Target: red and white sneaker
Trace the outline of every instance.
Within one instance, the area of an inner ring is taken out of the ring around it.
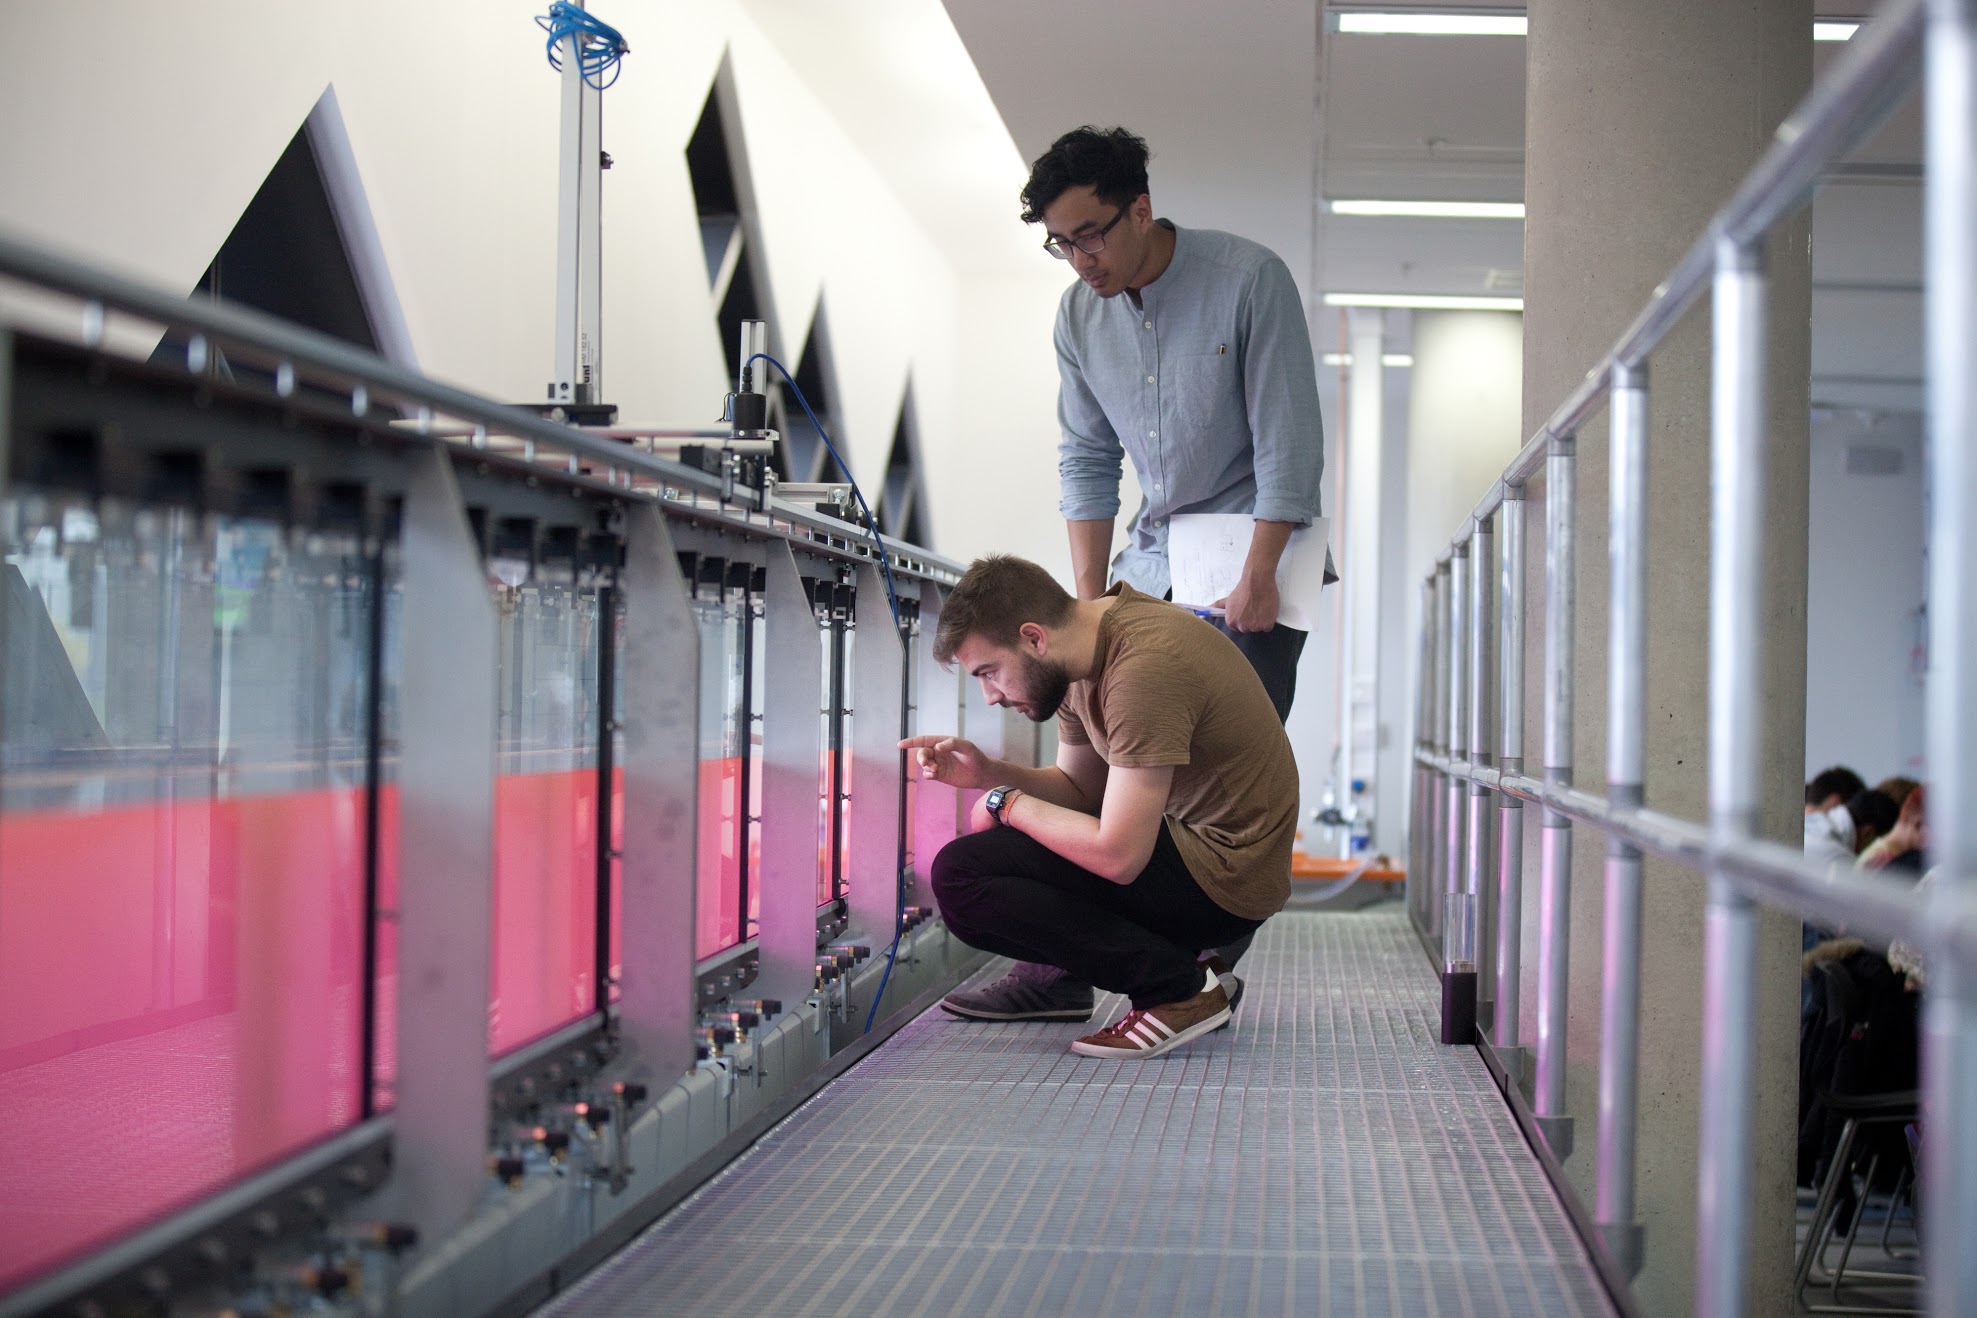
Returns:
[[[1072,1051],[1084,1056],[1118,1059],[1145,1059],[1158,1056],[1217,1029],[1230,1021],[1229,1001],[1213,971],[1205,972],[1205,989],[1189,999],[1152,1008],[1129,1010],[1121,1019],[1097,1033],[1072,1042]]]

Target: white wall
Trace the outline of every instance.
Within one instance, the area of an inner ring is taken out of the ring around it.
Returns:
[[[1807,684],[1806,775],[1843,763],[1871,783],[1892,774],[1923,777],[1924,724],[1920,610],[1924,599],[1925,499],[1921,417],[1912,413],[1880,413],[1823,409],[1814,412],[1811,435]],[[1848,474],[1847,449],[1856,445],[1897,454],[1901,470],[1889,475]]]
[[[64,30],[91,33],[88,75],[49,54],[47,26],[18,4],[0,14],[0,226],[41,244],[180,290],[191,289],[274,162],[327,88],[334,86],[418,361],[431,374],[500,398],[537,399],[548,377],[551,346],[559,79],[548,69],[531,6],[424,0],[409,30],[405,6],[380,0],[207,0],[194,7],[79,0],[64,7]],[[1007,213],[1008,247],[999,247],[981,212],[1020,189],[1024,168],[1014,149],[974,151],[979,168],[1007,170],[1006,185],[966,196],[965,241],[922,220],[933,208],[901,199],[899,165],[846,131],[844,107],[820,100],[814,78],[735,0],[683,5],[614,0],[598,12],[624,32],[632,50],[604,103],[604,144],[615,159],[605,185],[605,391],[626,422],[707,422],[727,387],[683,151],[725,52],[731,60],[766,252],[772,339],[795,362],[821,294],[831,319],[840,423],[854,474],[873,482],[880,476],[909,374],[914,378],[933,548],[963,558],[990,547],[1028,554],[1068,577],[1068,554],[1055,512],[1055,386],[1048,335],[1064,272],[1034,260],[1025,230]],[[871,117],[941,113],[923,86],[869,79],[858,90]]]
[[[1408,619],[1404,649],[1395,662],[1405,666],[1410,697],[1417,681],[1420,585],[1474,506],[1521,447],[1522,316],[1503,312],[1417,312],[1413,319],[1413,358],[1407,442],[1407,514],[1405,572],[1399,585]],[[1412,745],[1414,708],[1411,698],[1404,708],[1406,723],[1397,731]]]

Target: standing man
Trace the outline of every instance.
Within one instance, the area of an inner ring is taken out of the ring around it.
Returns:
[[[1054,330],[1060,373],[1060,509],[1067,522],[1077,598],[1096,599],[1104,592],[1124,459],[1129,454],[1145,497],[1126,547],[1110,564],[1110,575],[1157,599],[1169,596],[1168,519],[1182,513],[1248,513],[1256,519],[1244,569],[1216,624],[1256,670],[1281,722],[1290,712],[1306,632],[1280,626],[1276,568],[1293,531],[1319,517],[1323,440],[1313,355],[1302,301],[1285,262],[1260,244],[1224,232],[1181,228],[1155,216],[1148,192],[1147,143],[1126,130],[1083,127],[1063,135],[1035,163],[1022,195],[1024,222],[1044,225],[1046,250],[1080,277],[1063,295]],[[953,1014],[992,1020],[1085,1019],[1095,1004],[1091,986],[1050,966],[1021,964],[1001,982],[949,995],[942,1005]],[[1227,970],[1249,946],[1246,937],[1220,948]],[[1223,981],[1232,1001],[1240,998],[1241,984],[1231,973]]]

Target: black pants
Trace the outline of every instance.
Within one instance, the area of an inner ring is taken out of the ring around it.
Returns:
[[[1117,884],[1075,865],[1015,828],[1000,827],[957,838],[938,853],[931,868],[932,886],[948,929],[970,946],[1016,959],[1055,966],[1098,987],[1130,996],[1136,1008],[1153,1007],[1190,998],[1202,990],[1203,973],[1196,960],[1200,949],[1248,937],[1261,923],[1231,914],[1215,903],[1192,878],[1164,822],[1151,859],[1130,884]]]
[[[1238,632],[1230,630],[1221,619],[1212,619],[1220,630],[1232,640],[1250,663],[1263,683],[1281,721],[1286,721],[1294,698],[1298,663],[1308,635],[1303,631],[1279,625],[1266,632]]]

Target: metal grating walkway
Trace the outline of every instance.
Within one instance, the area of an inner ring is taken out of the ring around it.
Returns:
[[[1398,907],[1359,914],[1285,913],[1270,921],[1239,969],[1250,986],[1232,1029],[1148,1063],[1079,1059],[1065,1045],[1094,1026],[970,1024],[931,1010],[831,1085],[635,1242],[541,1312],[562,1315],[1121,1315],[1556,1315],[1611,1313],[1591,1265],[1477,1052],[1435,1043],[1440,989]],[[1099,1021],[1123,1011],[1123,999],[1101,997]]]

